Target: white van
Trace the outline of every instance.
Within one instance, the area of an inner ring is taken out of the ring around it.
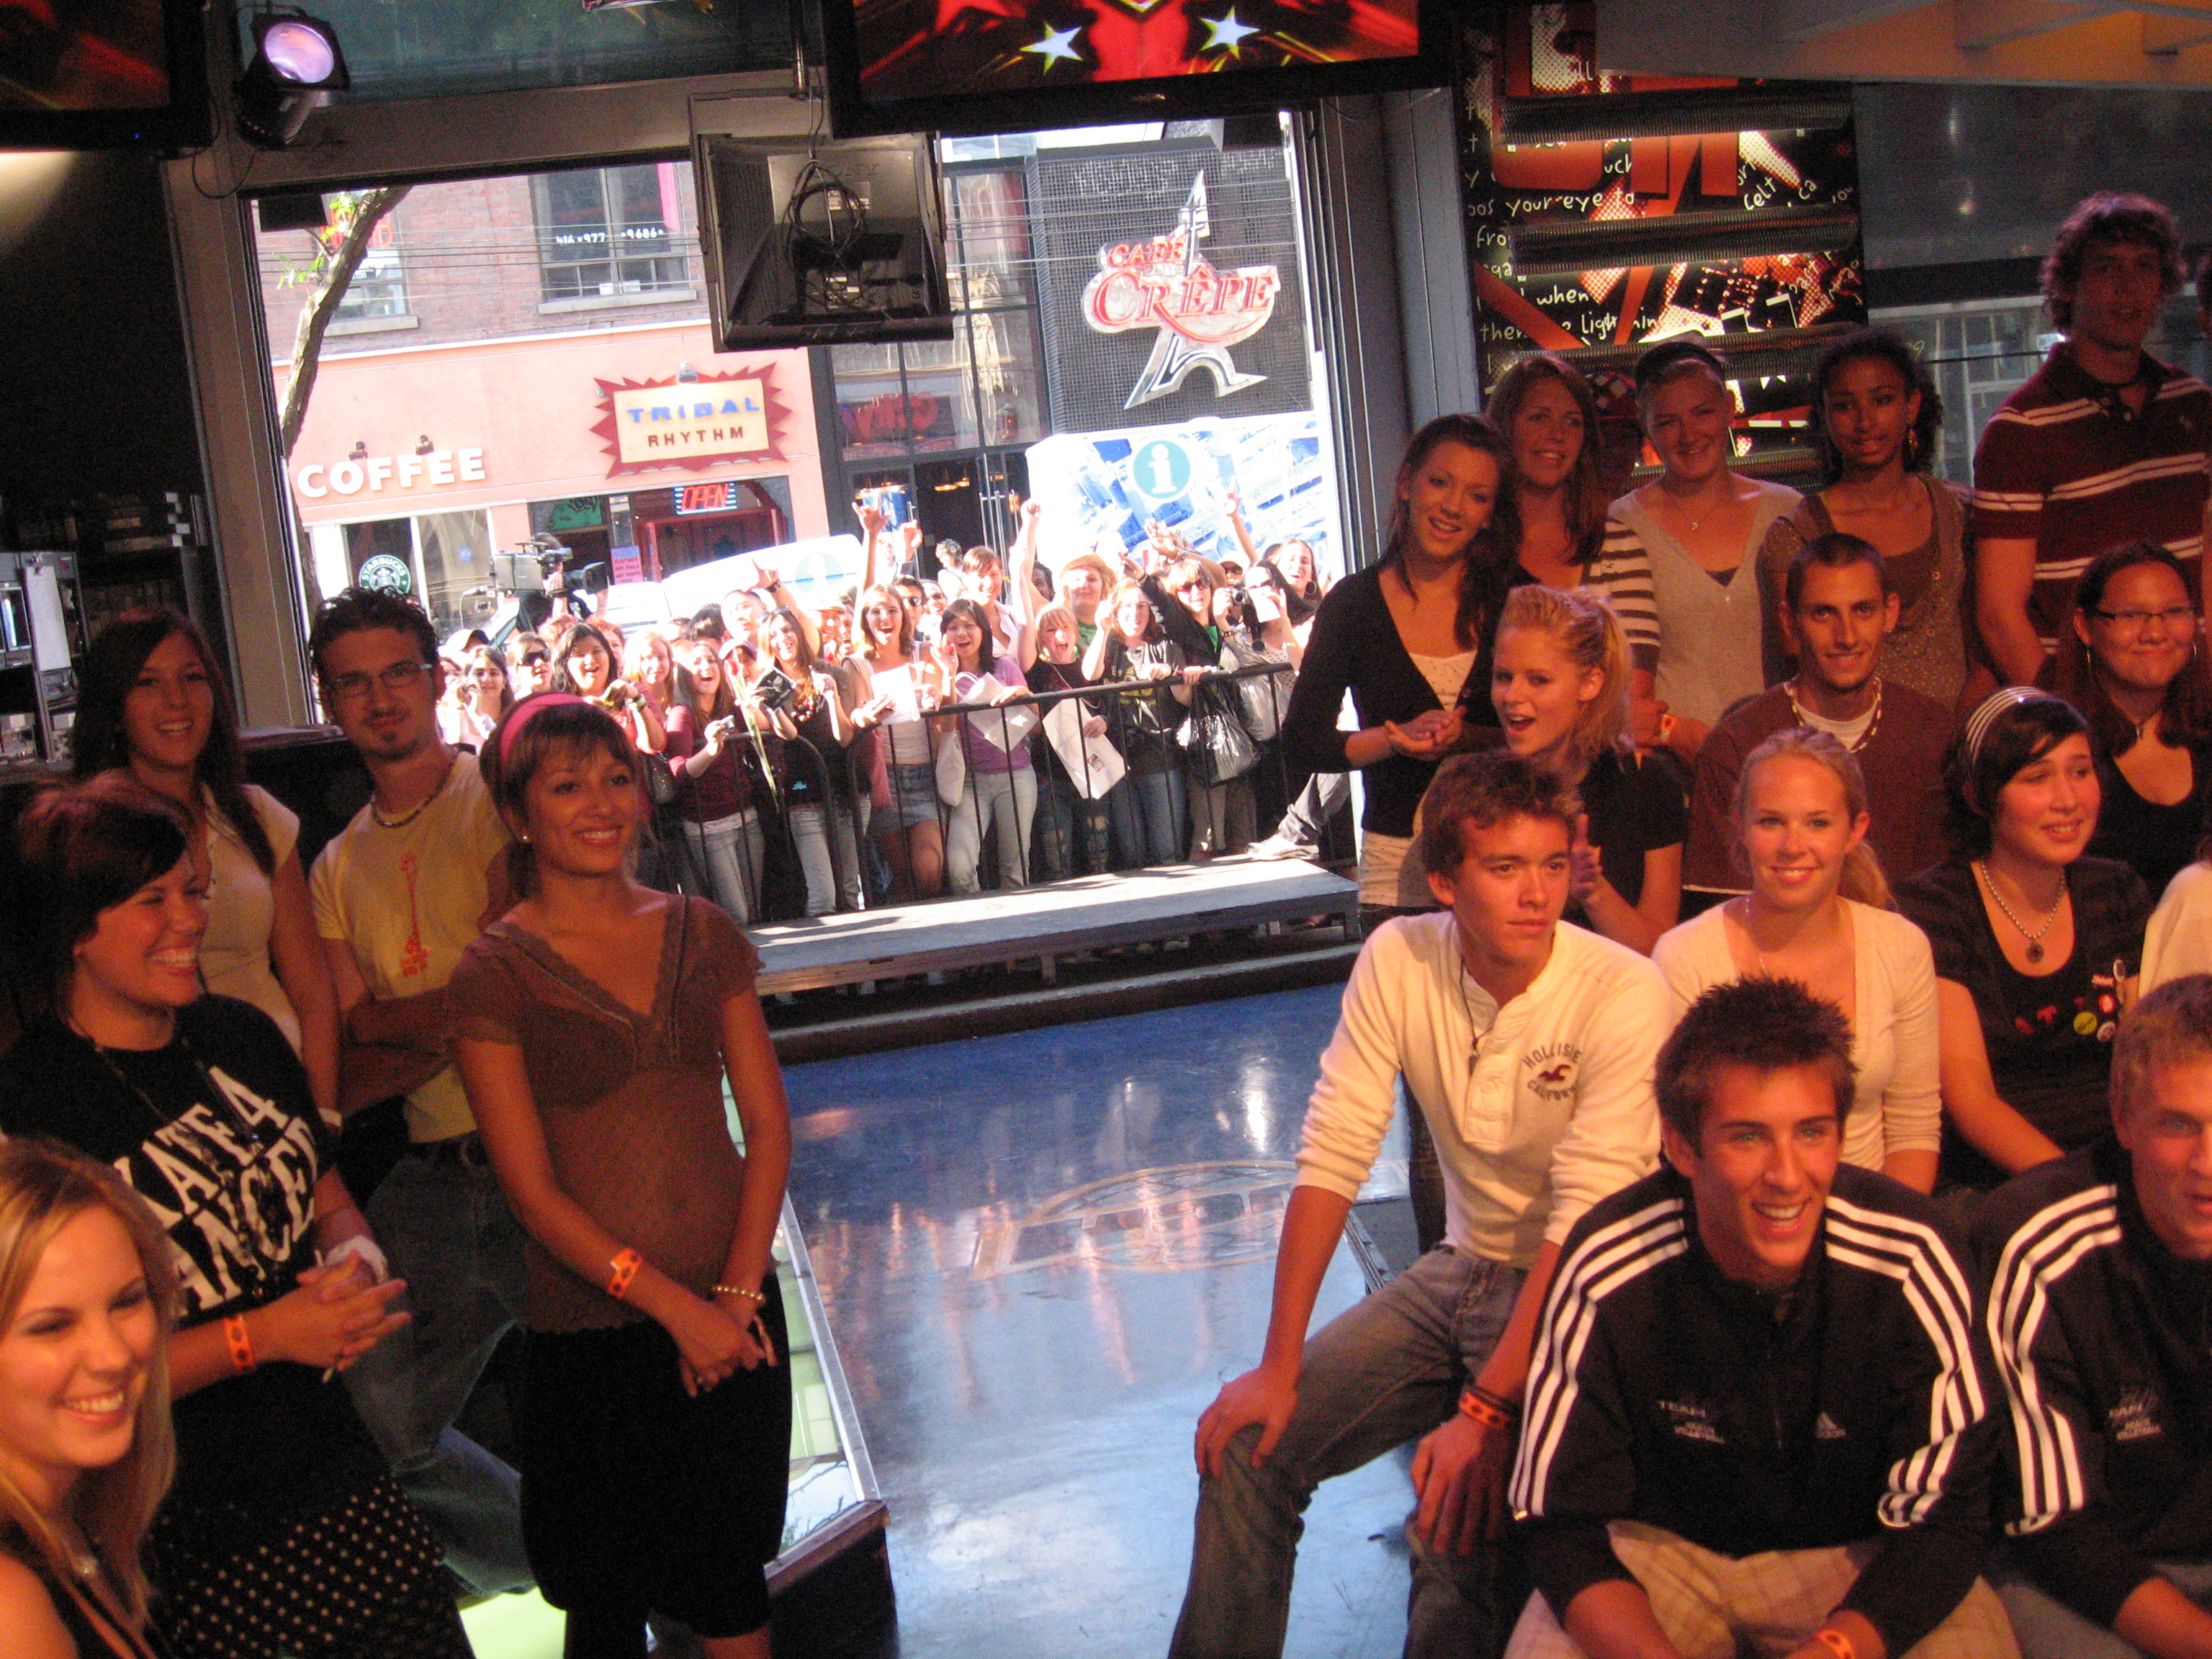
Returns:
[[[659,582],[616,583],[592,598],[595,613],[628,629],[686,618],[732,590],[752,587],[763,564],[781,579],[787,592],[814,611],[835,604],[845,589],[857,586],[861,577],[863,549],[858,538],[848,534],[803,540],[714,561],[673,573]]]

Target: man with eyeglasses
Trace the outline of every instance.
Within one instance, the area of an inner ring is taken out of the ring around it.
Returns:
[[[1302,1515],[1318,1484],[1417,1438],[1408,1656],[1496,1654],[1527,1595],[1489,1542],[1504,1520],[1504,1483],[1536,1321],[1562,1241],[1585,1210],[1651,1169],[1660,1139],[1652,1074],[1672,1012],[1666,985],[1647,958],[1563,922],[1577,802],[1556,774],[1498,750],[1453,757],[1440,769],[1421,803],[1422,851],[1438,910],[1392,919],[1373,933],[1355,963],[1303,1128],[1297,1179],[1284,1217],[1264,1352],[1258,1367],[1227,1382],[1197,1425],[1200,1492],[1190,1579],[1171,1650],[1177,1659],[1246,1659],[1282,1651]],[[1447,1241],[1307,1340],[1306,1328],[1349,1212],[1379,1152],[1401,1088],[1429,1125],[1442,1162],[1448,1212]]]
[[[394,1274],[405,1280],[412,1322],[346,1373],[351,1395],[408,1494],[440,1532],[449,1566],[472,1592],[489,1595],[532,1582],[521,1543],[515,1471],[452,1428],[499,1339],[521,1314],[526,1296],[521,1233],[498,1188],[448,1049],[453,1019],[444,989],[460,957],[507,896],[500,872],[508,839],[475,763],[441,740],[434,711],[443,689],[434,629],[420,609],[392,595],[351,587],[324,603],[308,641],[325,709],[361,756],[373,781],[372,799],[318,856],[309,881],[313,914],[336,982],[343,1023],[339,1097],[345,1112],[403,1095],[410,1146],[366,1206]]]

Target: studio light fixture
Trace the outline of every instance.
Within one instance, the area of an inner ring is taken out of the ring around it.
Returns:
[[[326,22],[289,8],[273,8],[255,13],[251,20],[255,42],[254,56],[234,85],[234,98],[239,129],[250,143],[264,149],[282,149],[292,143],[311,112],[328,101],[329,93],[349,88],[350,80],[335,30]]]

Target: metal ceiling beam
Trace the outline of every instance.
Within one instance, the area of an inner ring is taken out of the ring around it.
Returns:
[[[2118,0],[1954,0],[1955,37],[1960,49],[1979,51],[2033,38],[2092,18],[2132,8]]]
[[[1767,0],[1771,35],[1776,40],[1790,42],[1802,42],[1920,9],[1930,0]]]

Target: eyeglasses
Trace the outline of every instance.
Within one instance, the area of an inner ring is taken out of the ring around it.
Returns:
[[[374,675],[358,672],[325,677],[325,686],[332,701],[340,703],[356,702],[368,695],[373,681],[378,681],[392,692],[402,692],[416,686],[432,665],[422,661],[402,661],[392,665]]]
[[[2120,625],[2134,632],[2142,632],[2154,619],[2162,620],[2170,630],[2193,631],[2197,614],[2193,607],[2180,606],[2159,610],[2094,611],[2091,613],[2104,622]]]

